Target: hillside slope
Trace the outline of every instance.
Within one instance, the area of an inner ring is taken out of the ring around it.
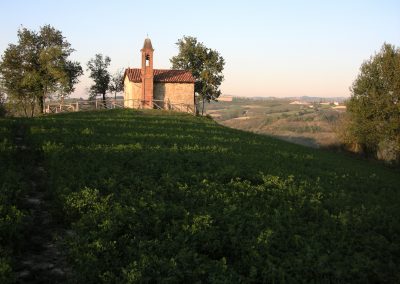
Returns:
[[[269,282],[400,282],[400,208],[399,171],[387,168],[379,164],[356,159],[342,155],[308,148],[267,137],[220,126],[212,120],[182,114],[154,111],[113,110],[101,112],[74,113],[42,117],[32,120],[14,120],[14,124],[23,125],[28,129],[26,141],[37,153],[46,173],[46,201],[54,219],[69,232],[64,238],[65,254],[73,271],[72,277],[79,282],[204,282],[208,283]],[[11,124],[3,119],[1,123],[3,131]],[[3,153],[9,151],[3,146]]]

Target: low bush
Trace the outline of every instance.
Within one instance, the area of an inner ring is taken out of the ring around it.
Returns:
[[[29,166],[29,157],[24,157],[28,159],[23,167],[20,163],[20,157],[16,148],[12,141],[13,135],[14,121],[7,119],[0,119],[0,198],[0,283],[15,283],[14,266],[17,255],[25,240],[25,232],[27,225],[27,214],[22,205],[22,200],[27,191],[28,187],[25,176],[26,172],[24,170]]]

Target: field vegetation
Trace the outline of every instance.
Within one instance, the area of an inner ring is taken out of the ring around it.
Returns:
[[[19,201],[29,186],[29,169],[35,169],[39,160],[45,171],[47,203],[54,219],[69,232],[60,244],[72,270],[70,280],[81,283],[140,283],[144,282],[197,283],[324,282],[395,283],[400,281],[400,208],[399,171],[377,163],[305,147],[268,137],[225,127],[208,118],[158,111],[109,110],[105,111],[62,114],[31,119],[0,119],[1,141],[1,171],[0,268],[1,282],[12,281],[13,271],[18,263],[18,239],[23,243],[23,227],[29,225],[29,213]],[[25,129],[24,143],[29,145],[31,157],[24,157],[14,138],[18,129]],[[290,108],[288,113],[298,111]]]
[[[239,129],[274,136],[292,142],[316,148],[338,148],[340,144],[339,138],[337,137],[336,130],[339,120],[344,113],[344,109],[336,109],[331,105],[321,105],[317,103],[304,105],[292,104],[293,99],[263,99],[241,98],[234,98],[232,102],[213,102],[208,106],[207,113],[217,121],[223,125]]]
[[[26,239],[26,231],[29,230],[29,220],[31,216],[24,203],[24,197],[29,190],[31,186],[29,182],[34,161],[34,157],[28,152],[23,149],[19,150],[17,148],[20,141],[16,140],[14,136],[17,131],[15,121],[8,119],[0,119],[0,188],[1,192],[0,197],[0,283],[7,283],[12,282],[16,279],[13,271],[15,267],[15,256],[19,254],[25,243]]]

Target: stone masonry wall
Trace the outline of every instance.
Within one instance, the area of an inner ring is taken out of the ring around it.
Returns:
[[[194,84],[190,83],[154,83],[154,94],[153,98],[156,104],[161,107],[166,109],[170,109],[178,111],[188,111],[188,105],[194,112]],[[126,77],[124,83],[124,106],[130,108],[139,108],[142,97],[142,84],[129,81],[128,77]]]
[[[172,106],[174,110],[179,110],[180,107],[179,104],[189,105],[190,107],[194,109],[194,83],[154,83],[154,100],[157,104],[166,109],[171,109]],[[163,101],[163,103],[157,102],[158,101]],[[182,111],[186,111],[186,109],[182,109]]]

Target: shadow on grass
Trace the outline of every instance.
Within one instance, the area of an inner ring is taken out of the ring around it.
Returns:
[[[269,137],[223,127],[208,119],[166,112],[118,110],[114,111],[69,114],[44,117],[30,121],[32,143],[43,150],[49,185],[53,189],[54,210],[59,212],[60,220],[77,232],[68,244],[71,261],[78,273],[80,282],[96,282],[100,279],[115,282],[162,280],[173,282],[201,281],[250,282],[260,281],[317,282],[388,281],[397,279],[400,262],[395,244],[400,240],[400,197],[397,173],[377,164],[373,165],[338,154],[304,147]]]

